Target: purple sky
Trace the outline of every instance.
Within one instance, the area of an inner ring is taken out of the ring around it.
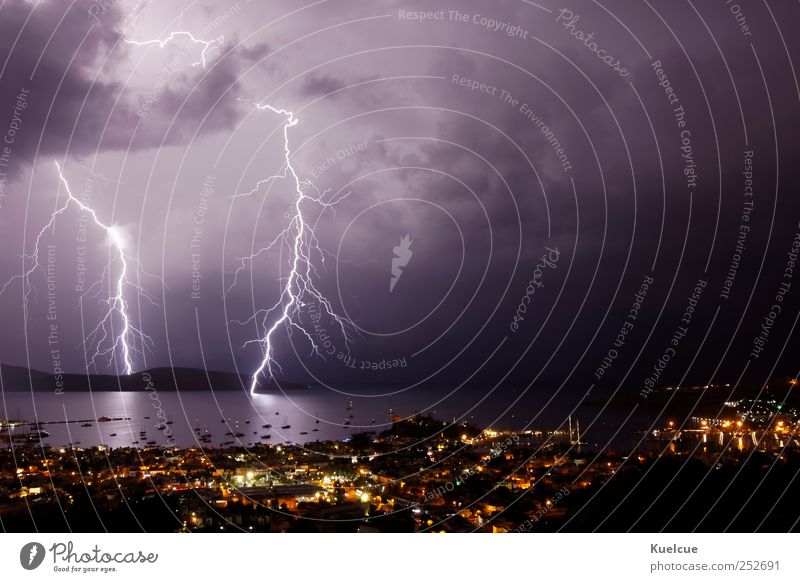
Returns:
[[[333,209],[304,208],[323,252],[314,255],[316,285],[357,328],[347,367],[343,340],[328,316],[314,322],[313,304],[301,309],[302,328],[313,337],[330,336],[331,354],[317,358],[300,328],[277,330],[274,346],[286,378],[319,382],[380,384],[456,380],[538,382],[584,393],[610,349],[618,353],[600,381],[608,388],[641,385],[682,325],[688,329],[659,383],[735,381],[748,359],[748,379],[795,372],[799,283],[785,271],[800,218],[797,128],[800,96],[794,67],[800,60],[800,43],[791,26],[800,18],[798,3],[576,2],[567,6],[524,1],[435,3],[404,1],[245,2],[49,2],[6,1],[0,4],[0,131],[7,139],[0,194],[0,279],[4,282],[30,268],[38,233],[65,199],[53,161],[61,163],[73,193],[81,193],[105,224],[112,224],[143,271],[142,293],[126,288],[130,316],[153,344],[133,357],[136,370],[168,364],[253,372],[262,360],[257,326],[241,322],[278,301],[292,258],[285,244],[262,253],[239,274],[237,286],[223,299],[241,257],[257,252],[281,231],[296,199],[291,179],[276,181],[247,197],[233,198],[283,168],[283,116],[254,109],[249,100],[293,111],[299,122],[287,132],[298,177],[346,198]],[[89,224],[74,205],[40,238],[40,257],[53,257],[52,276],[35,271],[25,320],[22,281],[14,279],[1,297],[0,362],[53,371],[52,325],[56,323],[60,365],[73,372],[86,369],[85,334],[99,323],[119,265],[105,232]],[[390,293],[393,251],[406,234],[413,240],[411,257]],[[177,30],[204,41],[225,38],[203,54],[203,45],[180,36],[163,45],[133,43],[166,39]],[[751,355],[775,302],[782,306],[757,357]],[[654,278],[635,320],[628,317],[644,279]],[[706,282],[689,324],[681,323],[698,281]],[[82,279],[102,282],[96,294],[81,294]],[[97,371],[120,368],[119,349]],[[381,361],[399,363],[393,370],[361,370]],[[752,159],[752,197],[743,172]],[[781,283],[791,284],[784,299],[776,300]]]

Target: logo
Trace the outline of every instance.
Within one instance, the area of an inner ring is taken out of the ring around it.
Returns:
[[[23,546],[20,552],[20,562],[23,568],[27,570],[33,570],[39,567],[44,560],[46,552],[44,546],[37,542],[30,542]]]
[[[410,248],[413,242],[410,238],[410,235],[407,234],[401,238],[399,246],[395,246],[393,250],[395,256],[392,260],[391,276],[389,288],[390,293],[392,292],[403,273],[403,268],[407,266],[413,254]]]

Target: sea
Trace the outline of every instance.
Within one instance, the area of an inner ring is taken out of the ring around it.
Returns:
[[[180,446],[227,447],[289,443],[302,444],[316,441],[347,440],[354,434],[368,432],[378,433],[390,429],[394,420],[408,418],[416,414],[426,414],[448,422],[466,422],[481,429],[566,428],[570,411],[543,410],[529,405],[521,406],[513,394],[488,398],[486,394],[473,390],[456,394],[446,388],[400,391],[376,396],[359,394],[355,391],[312,388],[256,395],[245,392],[186,391],[182,392],[115,391],[70,393],[22,392],[0,392],[0,419],[25,421],[12,428],[2,430],[4,437],[42,431],[42,442],[49,446],[112,447]],[[585,410],[573,416],[572,421],[591,428],[591,434],[601,445],[619,434],[619,423],[616,419],[594,420],[595,410]]]

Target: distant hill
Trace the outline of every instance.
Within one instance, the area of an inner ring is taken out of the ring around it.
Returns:
[[[236,391],[249,390],[250,378],[227,372],[209,371],[192,368],[155,368],[121,376],[96,374],[64,374],[59,377],[39,371],[17,366],[1,365],[0,370],[3,391],[55,392],[59,389],[64,392],[105,391],[141,391],[151,386],[160,391]],[[257,391],[266,392],[282,389],[297,389],[305,386],[282,381],[278,383],[262,379]]]
[[[800,385],[795,385],[785,378],[774,378],[767,385],[741,384],[737,386],[715,384],[707,387],[699,386],[675,388],[659,388],[649,393],[626,394],[617,394],[612,398],[600,397],[583,403],[588,406],[598,407],[609,405],[615,407],[628,408],[638,404],[641,410],[656,414],[711,416],[715,416],[724,407],[726,402],[733,401],[758,399],[763,402],[773,401],[788,408],[800,409]]]

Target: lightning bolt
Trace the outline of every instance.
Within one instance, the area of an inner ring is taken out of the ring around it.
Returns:
[[[143,352],[145,348],[152,345],[152,339],[135,326],[129,312],[126,290],[131,290],[154,304],[155,300],[137,281],[141,280],[141,274],[154,277],[139,267],[138,261],[126,253],[124,240],[119,229],[101,221],[95,211],[74,196],[60,165],[55,162],[60,181],[68,195],[66,202],[52,214],[50,220],[37,235],[31,260],[31,267],[22,275],[11,278],[0,290],[0,294],[4,293],[10,283],[19,278],[23,279],[24,287],[23,310],[27,319],[29,299],[33,288],[30,277],[37,271],[43,271],[39,258],[41,242],[48,230],[54,228],[56,219],[67,211],[71,205],[77,206],[81,211],[90,215],[95,225],[105,232],[116,255],[120,267],[119,274],[110,286],[110,296],[105,301],[107,308],[96,327],[84,338],[84,345],[93,344],[94,348],[88,367],[96,369],[98,358],[112,358],[116,353],[121,357],[124,373],[128,376],[134,372],[133,356],[134,352]],[[189,32],[175,31],[163,40],[136,41],[125,39],[126,44],[138,46],[157,45],[162,48],[178,37],[188,37],[193,43],[202,45],[200,60],[191,65],[206,67],[208,51],[222,44],[224,40],[222,36],[210,41],[199,39]],[[102,278],[90,287],[83,296],[96,297],[102,291],[107,278],[111,279],[111,265],[104,269]],[[115,316],[121,320],[121,330],[114,336],[113,332]],[[132,270],[136,276],[135,281],[131,275]]]
[[[111,285],[109,298],[104,301],[107,305],[107,309],[100,321],[84,340],[84,345],[94,344],[95,348],[88,366],[97,369],[97,359],[112,356],[118,353],[121,358],[125,375],[131,375],[134,369],[132,358],[132,353],[140,351],[136,346],[138,342],[143,348],[152,344],[152,340],[132,323],[125,294],[126,289],[131,288],[152,302],[153,298],[137,283],[132,280],[130,274],[131,266],[138,267],[138,262],[126,254],[124,240],[119,229],[102,222],[95,211],[74,196],[59,164],[55,162],[60,182],[67,194],[67,200],[51,214],[49,222],[37,233],[33,253],[25,258],[31,259],[31,266],[21,275],[14,276],[0,288],[0,295],[4,293],[13,281],[20,279],[24,282],[23,311],[26,321],[28,317],[28,306],[33,287],[31,277],[38,271],[44,273],[45,271],[40,261],[40,248],[46,233],[54,228],[57,218],[64,214],[73,205],[90,216],[95,225],[105,232],[116,255],[120,266],[120,272]],[[107,277],[111,278],[111,264],[104,269],[102,278],[91,286],[82,297],[99,294]],[[113,335],[113,326],[115,315],[121,319],[122,327],[118,334]]]
[[[254,196],[267,184],[290,177],[294,185],[295,200],[288,224],[272,241],[251,255],[239,259],[239,265],[233,273],[233,281],[223,294],[225,298],[237,284],[239,275],[262,254],[281,244],[286,245],[290,255],[290,271],[277,301],[271,308],[259,310],[247,320],[228,322],[243,325],[256,322],[261,331],[259,339],[248,341],[245,345],[257,343],[262,347],[263,359],[251,379],[250,389],[253,394],[262,375],[273,377],[272,368],[274,364],[280,370],[280,365],[274,358],[274,337],[281,325],[301,332],[311,344],[313,353],[323,356],[314,338],[304,327],[301,320],[303,306],[315,301],[340,330],[348,354],[354,328],[349,320],[338,315],[330,302],[318,288],[315,283],[318,273],[315,261],[321,261],[323,267],[328,253],[322,249],[312,227],[305,221],[304,206],[310,202],[323,210],[330,209],[335,213],[335,206],[348,197],[350,191],[333,199],[326,199],[331,190],[320,191],[310,180],[301,180],[291,161],[289,129],[297,125],[298,121],[293,112],[248,100],[238,99],[249,103],[256,109],[262,111],[267,110],[284,118],[283,130],[285,163],[278,173],[258,181],[250,191],[234,195],[234,198]],[[207,52],[223,43],[223,36],[211,41],[202,40],[185,31],[175,31],[163,40],[132,41],[126,40],[128,44],[137,46],[156,45],[161,49],[181,35],[187,37],[194,43],[202,45],[201,60],[192,66],[200,64],[205,68]]]
[[[288,217],[288,223],[273,240],[254,253],[239,260],[239,266],[233,273],[233,283],[226,289],[225,296],[235,287],[240,273],[258,257],[281,243],[289,250],[290,269],[278,299],[271,308],[258,310],[250,319],[229,323],[246,324],[255,322],[261,331],[260,337],[245,344],[258,343],[262,348],[263,359],[251,378],[250,389],[254,394],[261,376],[273,377],[273,366],[280,370],[280,365],[274,357],[274,342],[277,331],[283,326],[302,333],[311,345],[313,353],[323,357],[316,340],[302,323],[302,307],[316,303],[338,328],[348,354],[354,327],[348,319],[338,315],[330,302],[318,288],[314,281],[319,277],[315,262],[320,260],[323,266],[329,253],[322,249],[312,227],[306,219],[306,206],[335,210],[335,206],[348,197],[350,191],[334,199],[328,199],[329,190],[321,191],[310,181],[301,179],[292,163],[289,130],[297,125],[299,121],[291,111],[252,101],[239,99],[251,104],[256,110],[270,112],[284,117],[283,128],[284,164],[278,173],[258,181],[250,191],[234,195],[234,198],[252,196],[258,193],[262,187],[275,181],[290,179],[294,188],[294,203]]]
[[[167,44],[173,41],[178,37],[188,37],[191,42],[204,46],[200,54],[201,60],[196,62],[190,66],[194,67],[201,64],[204,69],[208,63],[206,59],[208,51],[218,46],[222,46],[225,37],[220,36],[210,41],[203,40],[196,37],[190,32],[186,31],[174,31],[166,39],[162,40],[157,39],[142,41],[136,41],[125,38],[125,42],[130,45],[139,46],[157,45],[158,47],[163,49]]]

